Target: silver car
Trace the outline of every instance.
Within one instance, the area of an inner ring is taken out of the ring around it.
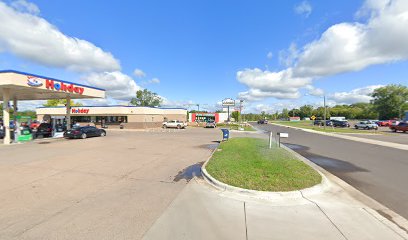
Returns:
[[[216,128],[216,122],[214,121],[207,121],[205,125],[205,128]]]
[[[373,129],[377,130],[378,129],[378,125],[376,123],[369,121],[361,121],[358,123],[354,125],[355,129],[367,129],[365,130]]]

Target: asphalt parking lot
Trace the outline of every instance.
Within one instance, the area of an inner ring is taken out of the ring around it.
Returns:
[[[205,161],[222,136],[218,129],[189,128],[184,130],[161,132],[121,131],[108,131],[108,136],[81,140],[59,140],[35,142],[25,144],[0,147],[0,239],[139,239],[150,227],[185,186],[196,170],[201,166],[197,163]]]

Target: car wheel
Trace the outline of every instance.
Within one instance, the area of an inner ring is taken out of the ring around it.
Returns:
[[[179,125],[177,125],[177,129],[181,129],[181,126]]]
[[[355,129],[358,129],[358,126],[355,126]]]
[[[166,129],[167,127],[167,125],[163,125],[163,128]]]
[[[369,130],[369,127],[368,126],[363,129]]]
[[[106,136],[106,132],[102,131],[101,130],[100,136],[102,137]]]
[[[81,136],[82,139],[86,139],[87,138],[87,134],[86,133],[82,133]]]
[[[397,130],[395,129],[392,130],[393,132],[397,132]]]

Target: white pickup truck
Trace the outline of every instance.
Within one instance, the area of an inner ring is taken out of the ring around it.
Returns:
[[[187,127],[187,123],[183,122],[184,121],[174,120],[170,120],[172,121],[163,122],[163,123],[162,127],[165,128],[175,128],[179,129],[183,128],[183,129]]]

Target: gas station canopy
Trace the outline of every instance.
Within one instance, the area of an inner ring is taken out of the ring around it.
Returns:
[[[22,100],[37,100],[60,99],[67,99],[66,110],[67,129],[70,129],[70,100],[73,99],[98,98],[105,98],[105,90],[103,89],[83,85],[61,80],[23,72],[12,70],[2,70],[0,73],[0,98],[3,102],[3,119],[5,132],[4,143],[6,144],[10,144],[10,128],[9,101],[13,101],[14,112],[17,112],[17,101]]]
[[[97,98],[105,98],[105,90],[103,89],[87,86],[70,82],[47,77],[37,75],[13,70],[2,70],[0,73],[0,100],[3,100],[4,89],[9,89],[10,93],[9,100],[37,100],[60,99],[64,99],[68,96],[72,99]]]

